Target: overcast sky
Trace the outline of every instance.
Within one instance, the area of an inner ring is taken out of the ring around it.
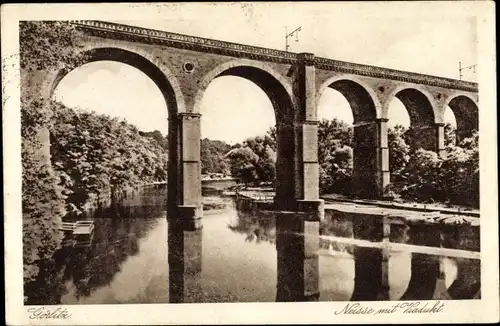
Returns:
[[[458,78],[458,62],[468,65],[477,64],[476,36],[475,21],[464,13],[447,16],[447,11],[435,12],[406,8],[405,3],[399,2],[401,7],[384,14],[375,14],[348,3],[314,4],[228,4],[213,6],[206,4],[189,4],[170,5],[168,13],[150,20],[118,21],[127,24],[216,39],[285,50],[285,26],[290,31],[300,26],[299,42],[291,42],[290,52],[311,52],[329,58],[453,78]],[[124,64],[106,61],[88,64],[74,70],[63,79],[56,90],[55,97],[70,106],[76,106],[125,118],[143,130],[158,130],[167,134],[167,111],[165,103],[157,86],[141,72]],[[251,82],[237,77],[219,77],[211,83],[204,96],[202,106],[202,136],[226,141],[230,143],[240,142],[247,137],[265,133],[267,129],[275,123],[272,106],[264,92]],[[320,99],[319,110],[320,117],[328,118],[337,117],[352,123],[352,114],[346,100],[338,92],[331,90]],[[400,101],[395,100],[390,109],[390,123],[410,124],[407,114]],[[463,79],[475,81],[475,75],[470,71],[465,71]],[[447,120],[454,122],[453,113],[448,113]]]

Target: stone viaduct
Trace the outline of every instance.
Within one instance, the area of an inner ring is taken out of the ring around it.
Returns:
[[[275,206],[284,218],[278,218],[277,227],[313,235],[318,233],[323,204],[319,197],[319,170],[317,154],[317,101],[328,87],[338,90],[349,101],[354,117],[354,183],[355,195],[362,198],[382,198],[390,182],[389,159],[387,133],[388,111],[391,100],[398,97],[408,110],[411,122],[412,146],[440,152],[444,149],[444,130],[443,115],[448,104],[453,111],[457,122],[457,137],[466,137],[478,128],[478,85],[474,83],[317,57],[311,53],[294,53],[99,21],[71,21],[83,33],[82,42],[89,61],[110,60],[128,64],[139,69],[151,78],[163,93],[169,115],[169,243],[173,243],[169,252],[170,266],[177,266],[184,271],[198,268],[194,258],[202,249],[185,247],[187,238],[199,237],[201,247],[201,234],[194,231],[201,228],[202,206],[200,152],[200,104],[205,90],[214,79],[220,76],[238,76],[254,82],[267,94],[274,107],[278,139],[278,153]],[[298,273],[307,273],[317,268],[317,259],[313,253],[319,240],[303,236],[302,240],[285,241],[287,249],[278,253],[278,265],[287,271],[286,262],[291,259],[304,266]],[[44,96],[51,96],[55,88],[66,72],[53,71],[44,73],[40,89]],[[301,284],[300,293],[314,295],[317,285]],[[183,279],[174,280],[175,271],[171,271],[171,279],[174,286],[183,287]],[[285,273],[293,274],[297,265]]]

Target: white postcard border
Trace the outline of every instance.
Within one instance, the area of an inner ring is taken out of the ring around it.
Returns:
[[[444,312],[432,314],[350,315],[333,313],[341,310],[348,302],[269,303],[167,304],[46,306],[47,309],[66,309],[71,316],[67,319],[30,319],[31,313],[27,310],[36,306],[23,306],[21,207],[20,103],[18,51],[19,47],[18,20],[119,19],[166,19],[179,14],[171,8],[184,6],[203,13],[203,6],[243,5],[226,3],[170,4],[105,4],[1,5],[2,27],[2,59],[4,186],[6,306],[7,323],[15,325],[43,325],[164,324],[295,323],[299,324],[326,323],[396,323],[493,322],[499,320],[498,235],[496,137],[496,83],[495,28],[494,3],[483,1],[466,2],[442,2],[390,3],[386,2],[368,3],[364,2],[348,3],[296,3],[292,5],[315,6],[325,6],[330,5],[345,6],[345,10],[360,14],[365,13],[372,15],[393,15],[414,14],[439,16],[444,18],[448,15],[474,15],[478,17],[478,78],[481,107],[479,115],[481,129],[480,148],[481,238],[482,283],[481,300],[445,301]],[[361,303],[374,309],[390,308],[399,301]],[[254,3],[260,6],[285,6],[291,4],[283,3]]]

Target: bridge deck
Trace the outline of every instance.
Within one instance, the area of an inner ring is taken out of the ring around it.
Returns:
[[[140,42],[156,42],[160,44],[166,44],[170,46],[191,49],[198,51],[214,53],[222,52],[222,54],[237,57],[248,57],[253,59],[291,64],[299,61],[300,54],[291,52],[212,39],[157,30],[103,21],[87,20],[74,20],[70,23],[89,33],[107,33],[111,38],[125,35],[129,39],[133,38]],[[478,92],[478,84],[470,82],[448,78],[367,65],[313,56],[314,64],[320,69],[344,72],[351,72],[355,74],[373,77],[397,80],[440,87]]]

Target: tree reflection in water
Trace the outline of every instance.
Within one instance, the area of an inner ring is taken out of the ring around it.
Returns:
[[[246,234],[245,241],[259,243],[262,241],[267,241],[274,244],[276,241],[276,221],[274,213],[270,211],[256,211],[248,212],[237,210],[237,214],[238,218],[227,226],[234,232]],[[320,225],[321,230],[319,234],[329,236],[353,238],[353,216],[348,216],[327,214]],[[338,243],[332,243],[331,241],[320,239],[320,247],[324,249],[332,249],[336,251],[353,253],[353,245]]]
[[[237,213],[238,218],[232,223],[228,225],[228,228],[234,232],[245,234],[247,235],[245,239],[246,242],[254,242],[259,243],[262,241],[266,241],[274,244],[276,241],[276,230],[275,217],[273,213],[264,211],[258,212],[244,212],[238,210]]]
[[[65,244],[77,244],[76,246],[68,245],[59,249],[52,258],[39,263],[40,273],[36,280],[24,285],[25,303],[30,305],[41,304],[61,304],[61,297],[69,292],[69,284],[73,283],[76,299],[89,296],[98,288],[109,285],[127,258],[137,255],[139,251],[139,240],[145,237],[148,233],[157,223],[157,218],[165,216],[165,206],[166,200],[160,196],[152,196],[146,193],[145,195],[136,194],[121,203],[114,203],[108,208],[99,209],[93,214],[93,218],[95,227],[92,242],[87,246],[78,247],[78,243],[87,241],[90,239],[66,239]]]

